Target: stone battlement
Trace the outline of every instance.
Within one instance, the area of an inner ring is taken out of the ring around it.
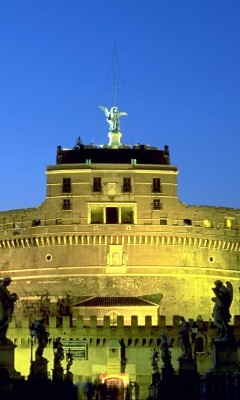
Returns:
[[[98,337],[121,337],[146,337],[156,340],[161,332],[167,332],[170,337],[177,337],[180,321],[180,316],[174,316],[173,318],[172,325],[166,325],[166,316],[160,316],[157,325],[152,325],[152,316],[145,316],[145,325],[140,325],[138,322],[138,316],[131,316],[131,325],[124,325],[124,316],[117,316],[117,325],[110,325],[110,316],[105,316],[101,325],[98,322],[96,316],[91,316],[87,322],[82,316],[78,316],[76,320],[72,322],[70,317],[64,315],[61,326],[57,326],[57,318],[53,317],[49,317],[49,321],[46,328],[49,332],[52,338],[59,336],[67,338],[78,338],[85,337],[89,338]],[[28,317],[23,317],[19,325],[14,316],[9,327],[8,335],[14,342],[19,341],[16,339],[27,339],[30,337],[29,328],[31,322]],[[210,338],[218,336],[216,333],[216,329],[211,321],[197,320],[198,332]],[[240,339],[240,315],[233,316],[234,334],[236,339]]]

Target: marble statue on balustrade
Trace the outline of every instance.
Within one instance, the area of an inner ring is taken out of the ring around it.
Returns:
[[[73,363],[73,355],[70,350],[70,348],[66,354],[66,362],[67,360],[66,367],[66,373],[68,374],[70,373],[70,369]]]
[[[62,366],[61,363],[65,356],[65,353],[62,345],[61,338],[62,337],[57,337],[57,338],[53,340],[54,359],[54,368],[58,368]]]
[[[9,277],[5,277],[1,280],[0,285],[0,344],[5,344],[12,343],[12,341],[11,340],[7,338],[7,331],[13,315],[14,307],[15,302],[19,299],[16,293],[11,293],[8,288],[8,287],[12,281],[13,280]]]
[[[152,355],[150,359],[152,368],[154,372],[158,372],[159,368],[158,364],[159,358],[159,353],[157,349],[157,348],[154,347],[152,350]]]
[[[230,320],[231,320],[230,307],[232,303],[233,297],[233,287],[231,282],[227,281],[225,286],[221,280],[216,280],[214,283],[215,286],[212,289],[216,297],[211,297],[214,304],[212,315],[214,320],[214,324],[216,327],[219,334],[219,340],[226,340],[233,339],[232,329],[229,324]]]
[[[182,315],[180,318],[180,325],[178,333],[178,337],[180,348],[181,346],[182,353],[180,357],[179,356],[179,360],[190,360],[193,358],[192,355],[192,349],[189,336],[191,331],[191,326],[189,322],[185,320],[185,319]]]
[[[171,349],[173,345],[174,339],[170,339],[168,335],[166,333],[162,333],[160,336],[160,351],[161,357],[163,364],[163,368],[168,369],[172,369],[171,358],[171,353],[170,349]]]
[[[34,325],[36,332],[37,342],[38,342],[36,351],[35,352],[35,359],[38,360],[44,360],[43,353],[48,344],[49,332],[47,332],[45,326],[44,319],[38,319],[40,320],[36,320]]]

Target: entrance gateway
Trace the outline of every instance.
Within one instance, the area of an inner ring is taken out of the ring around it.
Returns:
[[[105,395],[106,400],[124,400],[126,399],[126,395],[129,384],[129,378],[128,374],[116,374],[112,375],[100,375],[100,385],[104,385],[102,386],[105,387]],[[101,400],[101,388],[99,394]]]
[[[99,379],[100,383],[100,389],[103,388],[103,393],[107,400],[125,400],[127,396],[126,395],[129,384],[129,375],[124,372],[125,365],[122,364],[121,346],[118,340],[112,340],[107,341],[106,351],[107,349],[107,357],[106,374],[100,375]],[[101,392],[100,395],[101,400]]]

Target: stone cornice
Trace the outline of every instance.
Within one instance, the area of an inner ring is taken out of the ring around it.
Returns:
[[[119,245],[152,245],[175,246],[205,248],[230,251],[240,251],[240,241],[225,239],[219,239],[203,237],[199,237],[179,235],[175,236],[171,235],[111,235],[105,235],[101,234],[97,235],[89,234],[74,234],[67,235],[46,235],[42,236],[20,237],[4,239],[0,240],[0,250],[37,247],[54,246],[89,245],[108,245],[112,244]]]

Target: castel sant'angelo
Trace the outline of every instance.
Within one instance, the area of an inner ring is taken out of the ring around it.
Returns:
[[[71,306],[91,297],[114,297],[118,299],[133,297],[147,300],[159,305],[159,313],[171,321],[174,315],[183,315],[187,318],[195,318],[200,314],[205,321],[211,319],[212,307],[211,299],[213,282],[217,279],[232,282],[234,295],[231,311],[232,315],[239,315],[240,259],[240,209],[206,206],[186,205],[178,197],[178,168],[171,163],[169,146],[164,146],[162,150],[152,146],[141,144],[130,146],[121,143],[120,118],[127,113],[117,111],[118,107],[100,107],[109,123],[108,144],[101,146],[84,144],[79,137],[73,148],[67,149],[57,145],[56,164],[46,166],[46,199],[39,207],[0,211],[0,278],[11,276],[11,290],[17,293],[19,298],[15,312],[30,317],[42,310],[44,301],[48,299],[49,310],[43,310],[53,316],[56,312],[59,301]]]

